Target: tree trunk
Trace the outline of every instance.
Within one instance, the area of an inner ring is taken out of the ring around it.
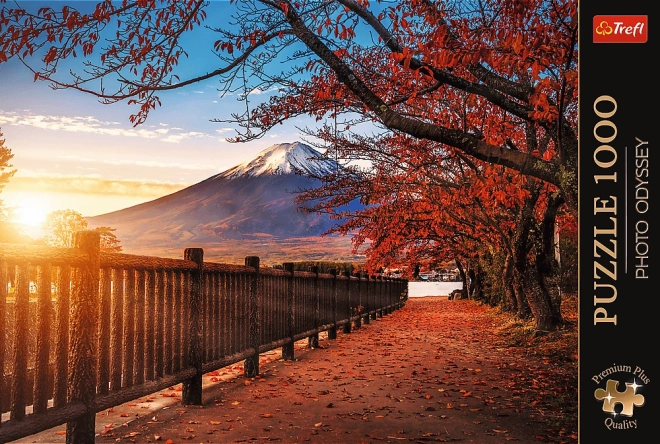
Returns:
[[[484,292],[484,286],[483,273],[480,268],[478,263],[476,267],[473,271],[473,282],[471,292],[470,299],[480,301],[482,301],[486,299]]]
[[[476,274],[474,270],[474,268],[470,267],[467,272],[468,278],[468,283],[466,299],[472,299],[475,291],[476,281]]]
[[[532,230],[535,224],[534,219],[534,209],[540,195],[540,187],[530,180],[529,187],[530,195],[525,202],[518,217],[512,243],[513,257],[515,278],[517,282],[514,287],[516,296],[519,317],[524,318],[529,317],[530,313],[534,316],[539,312],[544,311],[539,307],[534,308],[530,305],[534,303],[538,305],[538,301],[531,301],[525,284],[529,267],[528,258],[528,254],[530,251],[530,243],[529,239]]]
[[[517,316],[521,319],[526,319],[532,317],[532,312],[528,301],[525,293],[525,289],[522,283],[523,279],[519,277],[521,271],[516,271],[514,278],[514,292],[516,300],[517,306]]]
[[[504,264],[502,282],[505,298],[504,303],[504,307],[507,311],[516,312],[518,309],[518,303],[515,294],[513,279],[514,273],[514,261],[511,253],[507,252]]]
[[[557,326],[551,306],[546,295],[538,284],[538,279],[530,275],[529,284],[526,289],[526,293],[535,322],[535,325],[537,334],[549,332],[555,330]],[[537,275],[536,270],[530,268],[530,272]]]
[[[547,283],[551,275],[552,263],[548,264],[545,260],[550,260],[554,262],[552,230],[559,201],[551,200],[550,208],[555,208],[546,213],[543,224],[537,228],[534,216],[534,208],[540,196],[541,187],[531,184],[531,194],[522,209],[516,229],[514,248],[516,255],[516,270],[521,281],[521,285],[536,323],[537,332],[546,332],[554,330],[561,324],[561,316],[556,306],[552,301]],[[531,251],[535,253],[534,267],[529,261],[528,256]],[[550,241],[545,240],[548,229],[550,233]]]
[[[460,260],[456,259],[455,260],[456,264],[459,271],[459,274],[462,282],[461,297],[463,298],[467,298],[468,296],[468,277],[467,273],[462,264]]]
[[[552,320],[555,327],[563,324],[563,319],[561,313],[561,296],[558,279],[558,264],[555,258],[554,232],[556,217],[559,207],[563,204],[564,199],[557,195],[552,195],[546,208],[543,221],[541,225],[541,239],[540,252],[536,256],[536,264],[538,284],[550,308],[552,315]]]

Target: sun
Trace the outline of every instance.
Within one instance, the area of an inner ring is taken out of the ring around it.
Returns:
[[[36,201],[27,201],[20,204],[15,210],[15,221],[26,226],[35,227],[40,226],[45,219],[48,213],[48,209],[41,203],[35,200]]]

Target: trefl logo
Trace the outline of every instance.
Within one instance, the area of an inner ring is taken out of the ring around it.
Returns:
[[[648,39],[648,15],[599,15],[593,17],[593,43],[646,43]]]

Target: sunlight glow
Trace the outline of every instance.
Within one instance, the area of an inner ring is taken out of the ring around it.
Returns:
[[[15,210],[15,218],[17,223],[32,227],[37,227],[44,221],[49,211],[48,207],[40,198],[34,198],[28,200],[22,201]]]

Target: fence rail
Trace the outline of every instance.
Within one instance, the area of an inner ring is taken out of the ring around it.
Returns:
[[[294,359],[294,342],[307,338],[310,346],[317,346],[319,333],[327,331],[329,339],[336,339],[338,327],[345,332],[391,312],[404,304],[407,296],[407,280],[333,273],[294,272],[293,263],[286,263],[283,270],[261,268],[258,257],[247,257],[245,266],[203,262],[203,249],[185,249],[183,260],[100,252],[98,232],[76,232],[74,248],[0,244],[0,415],[0,442],[12,441],[66,423],[67,442],[93,442],[95,433],[94,413],[155,392],[179,383],[183,384],[182,403],[202,404],[202,374],[244,361],[244,375],[251,378],[259,373],[259,354],[281,347],[283,359]]]

